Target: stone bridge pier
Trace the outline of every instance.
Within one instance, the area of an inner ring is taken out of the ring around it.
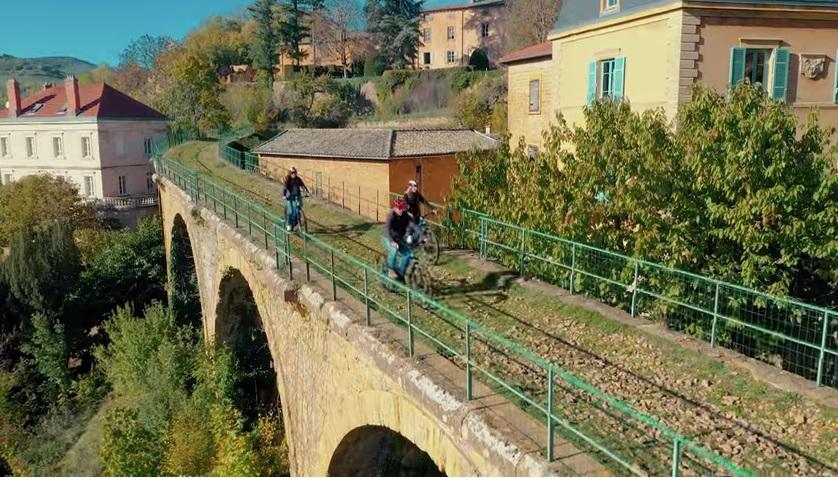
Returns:
[[[173,237],[186,237],[194,260],[204,335],[208,341],[224,341],[234,347],[242,346],[252,360],[267,360],[272,371],[268,384],[276,390],[260,391],[279,396],[289,449],[291,469],[293,475],[367,475],[377,473],[425,475],[538,475],[563,473],[542,458],[540,446],[506,422],[494,418],[479,401],[465,401],[459,390],[427,364],[404,356],[384,330],[364,326],[363,321],[344,305],[330,301],[313,285],[290,282],[274,269],[274,258],[210,211],[191,202],[188,196],[170,181],[158,178],[167,260],[171,261]],[[258,348],[258,338],[263,337],[267,347]]]

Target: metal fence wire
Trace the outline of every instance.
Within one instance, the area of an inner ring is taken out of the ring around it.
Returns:
[[[161,144],[154,159],[156,171],[188,194],[190,198],[224,219],[274,256],[276,269],[294,279],[293,261],[297,262],[308,281],[315,272],[330,282],[332,299],[345,294],[363,302],[366,325],[375,326],[371,319],[373,312],[398,324],[407,332],[406,354],[414,356],[416,339],[421,340],[461,368],[464,389],[468,400],[474,399],[474,379],[480,380],[544,423],[547,445],[544,454],[549,461],[554,459],[555,437],[557,432],[619,473],[637,475],[726,475],[749,476],[750,472],[616,398],[602,391],[506,337],[419,292],[392,280],[378,269],[332,246],[315,235],[303,231],[287,232],[282,216],[257,204],[234,189],[162,156],[168,144]]]

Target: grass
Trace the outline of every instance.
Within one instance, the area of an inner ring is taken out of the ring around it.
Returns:
[[[550,293],[515,284],[502,288],[496,272],[488,272],[465,259],[445,254],[442,264],[434,271],[441,284],[440,302],[508,337],[613,396],[630,403],[635,409],[653,416],[670,427],[759,474],[834,474],[838,471],[838,434],[835,429],[835,411],[820,407],[796,395],[776,390],[751,377],[748,373],[662,339],[654,337],[585,308],[568,304]],[[559,389],[556,401],[559,411],[654,473],[665,473],[668,461],[666,445],[648,438],[648,430],[636,429],[570,389]],[[381,258],[380,229],[339,208],[310,201],[305,206],[314,234],[332,245],[373,265]],[[216,159],[213,143],[189,143],[170,152],[186,165],[246,192],[248,197],[281,212],[278,184],[233,168]],[[542,401],[536,390],[543,390],[544,377],[508,352],[490,347],[486,342],[477,345],[476,360]],[[420,313],[417,323],[442,339],[448,346],[460,347],[463,335],[432,310]],[[357,274],[339,264],[342,274],[357,280]],[[694,472],[718,473],[690,463]],[[388,306],[386,291],[374,292]]]
[[[100,458],[100,451],[102,446],[104,418],[110,402],[106,399],[87,423],[84,430],[57,466],[57,474],[64,476],[100,476],[103,470]]]

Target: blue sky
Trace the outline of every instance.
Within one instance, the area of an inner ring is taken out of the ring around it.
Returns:
[[[232,14],[251,4],[251,0],[10,0],[2,0],[4,21],[0,33],[0,53],[21,57],[62,56],[73,56],[97,64],[102,62],[117,63],[119,54],[130,41],[144,34],[169,36],[179,39],[209,16],[216,14]],[[461,3],[463,0],[427,0],[426,7],[432,7],[453,3]]]

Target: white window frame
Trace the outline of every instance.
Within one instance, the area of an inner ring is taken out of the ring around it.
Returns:
[[[482,23],[481,26],[481,38],[486,38],[490,36],[490,25],[487,21],[487,23]]]
[[[27,159],[33,159],[37,158],[37,145],[36,136],[32,135],[33,136],[25,136],[25,151]]]
[[[85,175],[83,178],[83,189],[85,196],[89,198],[91,197],[95,197],[95,188],[94,177],[91,175]]]
[[[455,63],[457,61],[456,56],[456,52],[452,50],[448,50],[447,52],[446,50],[446,62],[449,64]]]
[[[10,138],[7,136],[2,136],[0,139],[0,157],[4,158],[8,158],[11,156],[10,151]]]
[[[433,57],[432,52],[423,52],[423,65],[431,65],[432,63]],[[426,57],[427,55],[427,61],[425,61]]]
[[[58,159],[65,158],[65,153],[63,141],[63,136],[53,136],[52,141],[53,157]]]
[[[82,157],[86,159],[93,157],[92,150],[92,139],[88,136],[83,136],[81,139],[81,149]],[[85,144],[87,148],[87,150],[85,154]]]
[[[121,196],[126,196],[129,194],[127,184],[127,177],[123,175],[118,175],[118,195]]]
[[[450,40],[454,40],[456,36],[455,26],[448,26],[447,29],[447,39]]]
[[[423,42],[426,44],[431,43],[432,39],[432,32],[431,28],[424,28],[423,33]]]
[[[542,85],[541,78],[531,78],[528,83],[528,113],[533,114],[541,114],[542,92]],[[534,103],[533,99],[533,88],[534,84],[537,88],[537,97]]]

